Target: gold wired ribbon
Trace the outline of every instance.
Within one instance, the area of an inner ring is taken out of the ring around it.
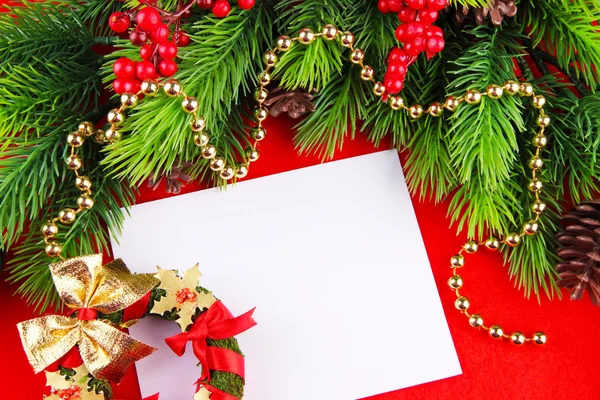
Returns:
[[[102,255],[97,254],[72,258],[50,265],[51,274],[56,288],[62,300],[73,312],[78,311],[78,316],[65,316],[57,315],[43,316],[17,324],[26,354],[36,373],[40,372],[63,356],[77,344],[86,368],[94,377],[115,382],[119,382],[130,365],[157,350],[137,340],[102,320],[96,319],[97,313],[110,314],[126,308],[145,296],[159,281],[150,275],[141,274],[133,275],[120,258],[102,266]]]

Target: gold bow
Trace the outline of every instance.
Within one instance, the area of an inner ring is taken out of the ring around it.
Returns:
[[[57,263],[51,264],[50,268],[55,286],[61,298],[70,309],[79,310],[80,318],[56,315],[45,316],[22,322],[17,325],[29,361],[36,373],[40,372],[63,356],[77,344],[85,365],[94,377],[115,382],[119,382],[127,369],[131,364],[149,355],[156,350],[101,320],[86,318],[80,319],[82,312],[92,310],[106,314],[114,313],[131,305],[147,294],[159,281],[150,275],[143,274],[132,275],[122,260],[118,259],[103,266],[101,254],[73,258]]]

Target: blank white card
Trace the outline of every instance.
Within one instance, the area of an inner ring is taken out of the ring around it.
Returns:
[[[156,272],[156,266],[183,271],[199,263],[202,273],[201,284],[214,292],[236,316],[256,306],[255,318],[259,325],[237,337],[246,358],[246,400],[350,400],[386,392],[460,374],[461,370],[445,318],[397,154],[391,150],[241,182],[225,191],[212,189],[134,206],[124,225],[123,236],[112,242],[114,251],[134,272]],[[136,364],[143,397],[159,392],[161,400],[191,400],[200,371],[189,344],[185,356],[179,360],[164,343],[164,338],[179,333],[177,324],[147,317],[130,330],[134,337],[159,348],[158,352]]]

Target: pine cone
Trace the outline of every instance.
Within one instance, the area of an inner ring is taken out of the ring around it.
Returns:
[[[563,218],[564,231],[557,233],[557,239],[563,247],[557,250],[557,255],[563,260],[556,268],[560,278],[558,285],[569,289],[571,293],[570,300],[581,300],[586,290],[595,306],[600,306],[600,199],[592,201],[582,202]]]
[[[476,23],[479,25],[486,23],[488,18],[492,21],[493,24],[498,26],[502,24],[504,16],[512,17],[516,15],[517,11],[517,7],[514,0],[491,0],[488,6],[480,8],[473,8],[466,6],[462,6],[457,9],[454,17],[456,22],[460,25],[464,24],[471,11],[473,12]]]
[[[182,162],[172,168],[169,174],[162,172],[154,174],[155,175],[148,180],[148,187],[152,187],[154,191],[159,187],[163,180],[165,180],[165,189],[167,193],[178,194],[180,193],[182,187],[191,180],[190,176],[183,173],[182,171],[192,166],[192,163]]]
[[[291,118],[296,119],[309,112],[313,112],[315,110],[315,106],[312,102],[314,96],[306,91],[300,90],[285,91],[285,90],[279,87],[270,92],[269,96],[264,103],[269,109],[270,115],[275,117],[283,113],[287,113]]]

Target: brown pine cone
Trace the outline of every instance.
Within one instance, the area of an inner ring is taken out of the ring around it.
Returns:
[[[291,118],[296,119],[307,113],[315,111],[315,106],[312,102],[314,97],[312,94],[300,89],[287,91],[279,87],[271,91],[267,99],[264,103],[269,109],[270,115],[276,117],[282,113],[287,113]]]
[[[600,306],[600,199],[592,201],[582,202],[572,211],[563,218],[564,230],[557,234],[557,238],[562,247],[557,250],[557,254],[563,261],[556,266],[560,278],[558,285],[569,289],[571,293],[570,300],[581,300],[586,290],[595,306]]]
[[[457,8],[455,15],[455,21],[460,25],[464,24],[471,11],[473,12],[476,23],[479,25],[486,23],[488,18],[492,21],[493,24],[498,26],[502,24],[504,16],[513,17],[517,14],[517,7],[514,0],[491,0],[488,6],[480,8],[473,8],[466,6],[461,6]]]
[[[194,165],[188,162],[182,162],[173,167],[169,173],[161,172],[154,174],[147,182],[148,186],[155,190],[159,188],[164,178],[165,181],[165,189],[167,193],[178,194],[180,193],[182,188],[191,180],[191,177],[183,172],[185,170]]]

